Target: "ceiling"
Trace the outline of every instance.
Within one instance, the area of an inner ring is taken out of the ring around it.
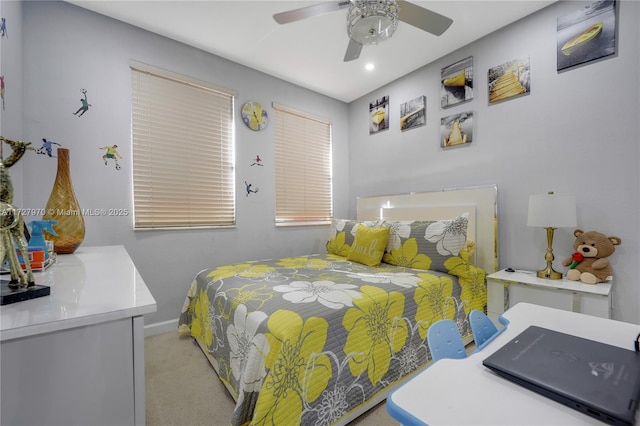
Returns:
[[[346,29],[346,9],[279,26],[272,18],[272,14],[323,2],[309,1],[237,0],[233,1],[213,0],[180,1],[158,0],[68,0],[68,2],[184,43],[345,102],[350,102],[475,40],[553,3],[548,0],[507,0],[495,1],[475,0],[411,1],[413,3],[452,18],[454,22],[444,34],[438,37],[401,22],[392,38],[377,45],[364,45],[359,60],[344,63],[343,58],[349,41]],[[366,71],[364,67],[368,62],[375,65],[374,71]]]

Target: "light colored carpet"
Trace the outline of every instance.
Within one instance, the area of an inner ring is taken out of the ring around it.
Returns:
[[[216,426],[228,425],[235,405],[233,400],[199,347],[191,337],[179,335],[176,331],[147,337],[145,341],[146,417],[146,426],[197,426],[201,425]],[[387,413],[385,403],[382,402],[349,425],[368,426],[399,425]]]

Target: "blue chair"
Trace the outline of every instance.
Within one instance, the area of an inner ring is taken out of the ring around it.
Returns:
[[[498,331],[497,328],[489,318],[482,312],[478,310],[472,310],[469,314],[469,321],[473,335],[476,347],[476,351],[480,350],[489,343],[493,336],[497,335]]]
[[[462,338],[455,322],[448,319],[444,319],[436,322],[428,329],[427,336],[427,341],[433,361],[437,361],[444,358],[462,359],[467,356]]]

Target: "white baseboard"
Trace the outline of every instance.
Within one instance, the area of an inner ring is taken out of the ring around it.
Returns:
[[[176,320],[172,320],[146,325],[144,327],[144,333],[145,337],[147,337],[163,333],[170,332],[177,332],[178,326],[178,319],[174,319]]]

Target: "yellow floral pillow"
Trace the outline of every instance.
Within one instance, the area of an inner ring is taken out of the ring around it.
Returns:
[[[348,254],[347,259],[353,261],[369,266],[377,266],[380,264],[388,239],[390,228],[386,227],[382,228],[370,228],[363,226],[359,226],[356,231],[355,238]]]
[[[361,225],[368,228],[379,226],[378,221],[369,221],[359,222],[355,220],[341,219],[337,219],[333,218],[332,222],[329,239],[326,244],[327,253],[347,257],[351,249],[355,237],[356,231]]]
[[[470,213],[464,213],[454,219],[434,221],[397,221],[385,222],[391,229],[388,239],[388,243],[383,257],[383,261],[390,264],[418,269],[433,270],[448,273],[448,269],[444,266],[444,262],[453,257],[457,257],[464,246],[467,236],[468,218]]]

